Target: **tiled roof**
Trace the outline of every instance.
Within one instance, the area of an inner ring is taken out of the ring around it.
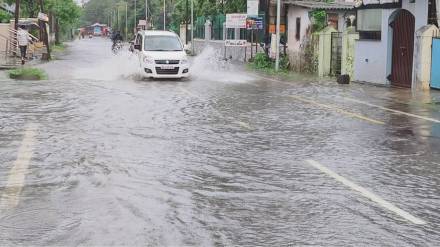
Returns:
[[[327,2],[308,0],[310,1],[304,0],[283,0],[284,4],[299,6],[312,9],[333,10],[349,10],[354,8],[354,3],[346,2],[335,2],[327,3]]]

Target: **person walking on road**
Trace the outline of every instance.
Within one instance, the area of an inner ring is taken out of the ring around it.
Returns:
[[[17,33],[17,39],[21,54],[21,62],[23,66],[25,63],[26,56],[27,50],[29,43],[30,38],[29,34],[24,25],[21,25]]]

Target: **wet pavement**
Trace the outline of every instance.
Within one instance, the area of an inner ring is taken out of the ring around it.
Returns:
[[[210,49],[192,61],[193,78],[183,81],[169,81],[139,80],[136,74],[136,58],[127,54],[111,55],[109,40],[93,39],[70,43],[69,53],[61,59],[41,66],[49,72],[50,80],[39,82],[1,80],[0,90],[0,246],[79,246],[307,246],[440,246],[440,94],[434,91],[430,93],[414,93],[405,89],[396,89],[357,84],[345,86],[305,78],[296,82],[269,80],[245,71],[238,66],[218,61]]]

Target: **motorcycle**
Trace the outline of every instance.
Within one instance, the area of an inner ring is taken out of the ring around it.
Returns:
[[[115,55],[116,54],[121,50],[123,46],[121,41],[116,41],[114,45],[112,47],[112,51]]]

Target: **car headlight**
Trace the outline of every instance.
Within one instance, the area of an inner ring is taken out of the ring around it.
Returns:
[[[144,57],[144,59],[143,59],[145,64],[153,64],[156,62],[154,60],[148,57]]]
[[[188,60],[186,59],[182,59],[180,63],[183,64],[188,64]]]

